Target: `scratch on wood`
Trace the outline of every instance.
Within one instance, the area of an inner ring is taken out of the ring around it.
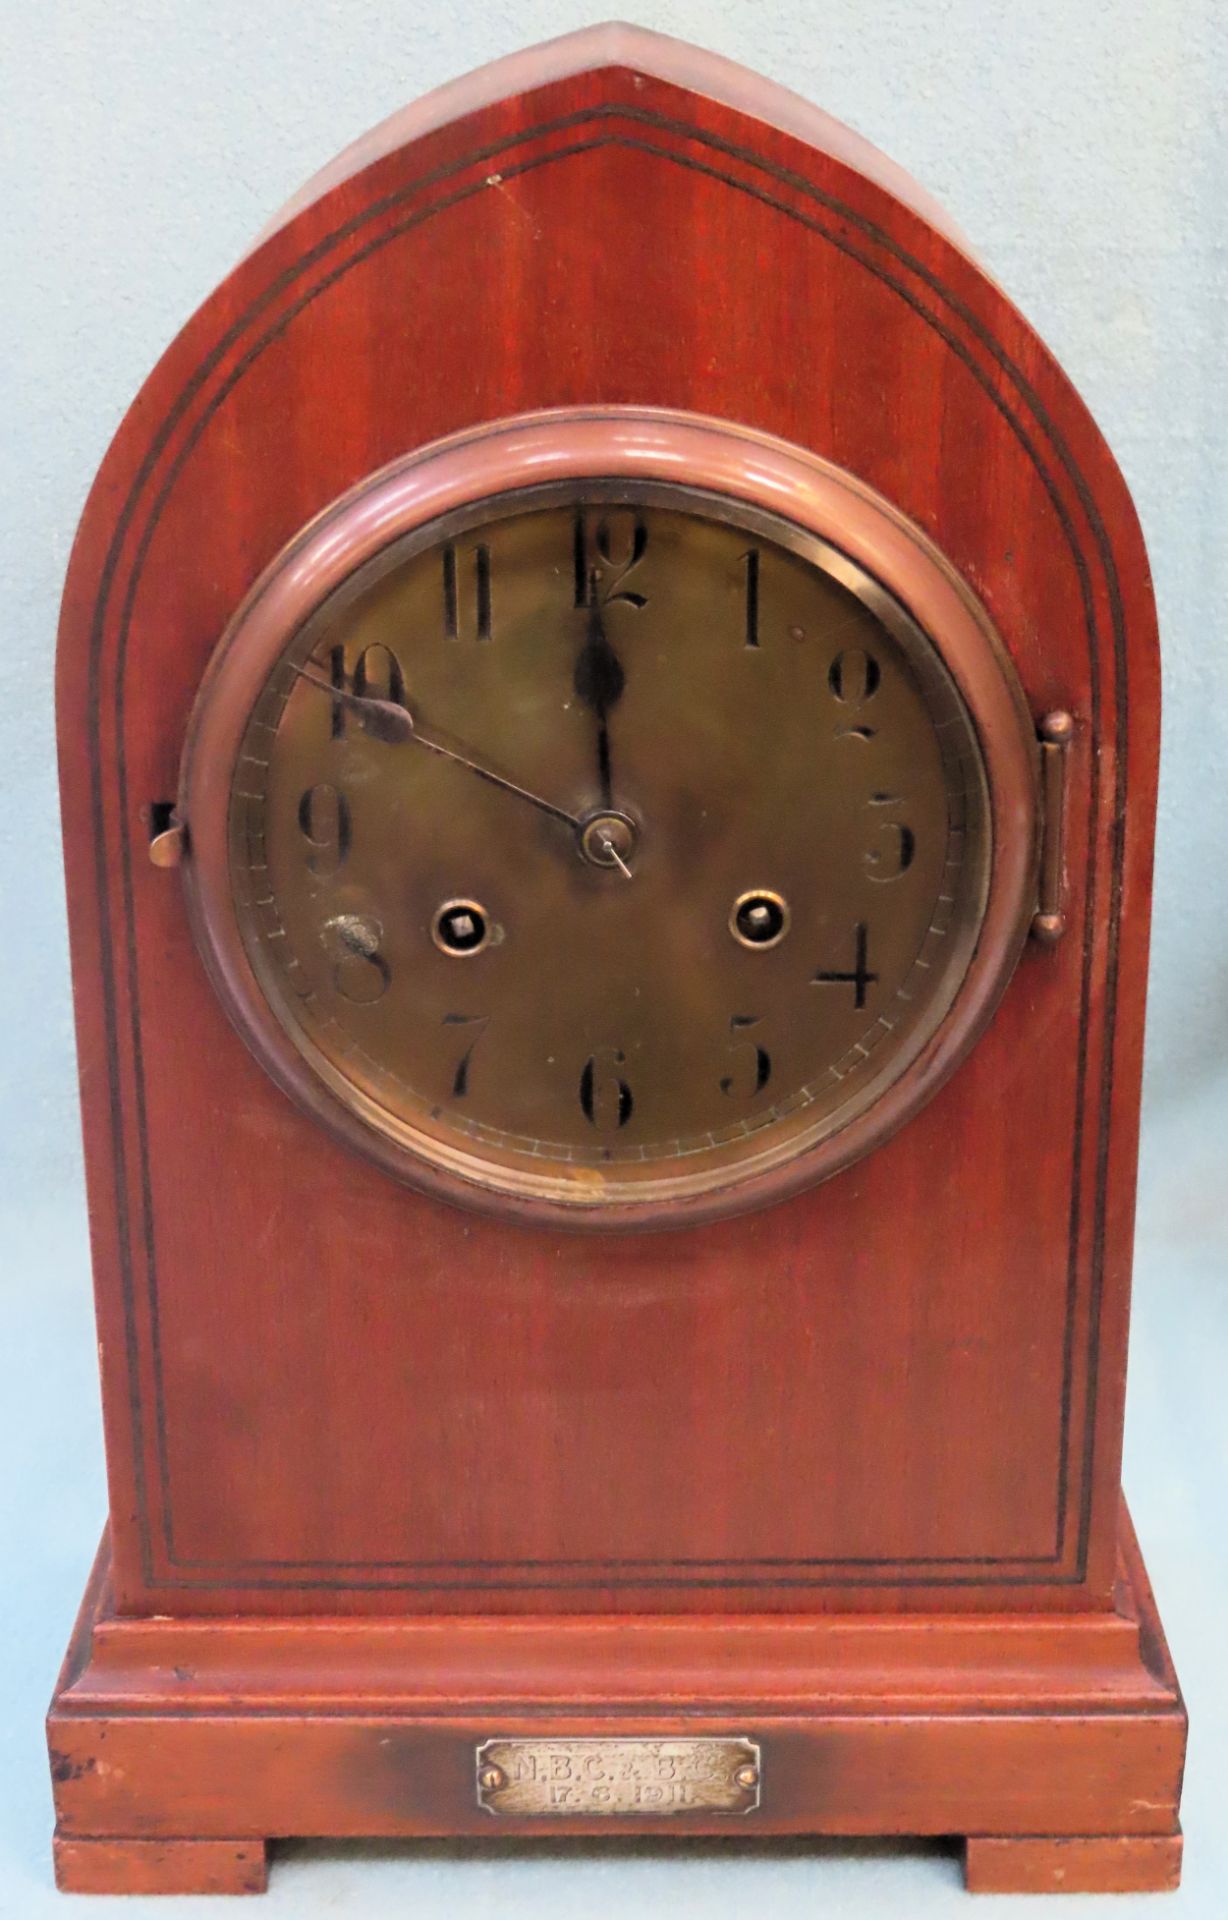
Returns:
[[[500,192],[516,212],[531,228],[535,239],[540,239],[542,235],[541,228],[533,217],[512,192],[501,174],[496,172],[486,176],[486,184]]]

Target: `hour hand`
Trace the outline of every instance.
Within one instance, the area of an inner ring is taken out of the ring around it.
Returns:
[[[365,731],[373,737],[390,744],[399,744],[412,738],[415,731],[412,715],[404,705],[374,696],[359,694],[310,671],[305,666],[295,665],[293,671],[310,684],[328,693],[333,700],[353,712]]]
[[[612,772],[608,714],[621,698],[625,685],[625,673],[617,653],[606,635],[600,603],[596,570],[590,574],[586,636],[575,663],[573,683],[577,698],[596,715],[598,723],[597,744],[598,778],[602,802],[607,807],[612,806]]]

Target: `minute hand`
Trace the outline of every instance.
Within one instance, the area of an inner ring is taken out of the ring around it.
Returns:
[[[480,778],[577,830],[583,825],[579,817],[530,791],[465,754],[422,732],[409,709],[402,704],[336,687],[332,682],[310,672],[301,665],[293,670],[309,684],[318,687],[355,713],[360,723],[372,736],[390,744],[412,743],[466,768]]]

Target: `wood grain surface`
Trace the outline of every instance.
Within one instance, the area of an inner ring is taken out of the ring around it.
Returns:
[[[966,1880],[969,1891],[989,1893],[1102,1892],[1138,1892],[1171,1891],[1179,1885],[1183,1843],[1179,1832],[1170,1835],[1036,1838],[969,1838],[966,1850]]]
[[[1071,388],[1000,292],[918,216],[829,154],[631,65],[584,70],[451,121],[323,194],[242,264],[169,349],[123,425],[88,503],[67,586],[58,666],[64,815],[118,1586],[123,1607],[416,1609],[770,1606],[1081,1606],[1110,1597],[1118,1477],[1157,715],[1155,635],[1144,553],[1120,476]],[[439,434],[525,408],[593,402],[667,404],[747,422],[822,452],[879,489],[931,534],[979,592],[1005,638],[1036,715],[1064,706],[1076,716],[1067,840],[1070,933],[1057,949],[1027,951],[988,1035],[932,1106],[866,1164],[759,1218],[623,1244],[501,1228],[402,1190],[325,1139],[266,1080],[227,1025],[191,943],[178,880],[146,859],[151,806],[174,795],[189,706],[215,641],[252,579],[305,520],[372,469]]]
[[[778,1830],[1111,1834],[1143,1819],[1172,1834],[1183,1724],[1171,1676],[1153,1713],[1137,1664],[1120,1718],[1094,1665],[1119,1632],[1118,1506],[1158,724],[1158,655],[1147,559],[1125,484],[1086,409],[1035,334],[919,195],[768,84],[630,29],[600,30],[518,59],[514,87],[482,75],[361,146],[250,253],[183,329],[132,405],[92,489],[68,571],[57,665],[63,820],[111,1505],[108,1592],[88,1670],[161,1613],[223,1661],[244,1630],[293,1649],[295,1628],[379,1615],[358,1667],[411,1616],[690,1616],[715,1645],[731,1616],[869,1616],[882,1626],[884,1686],[907,1688],[906,1620],[977,1616],[1039,1660],[1047,1616],[1073,1615],[1071,1648],[1028,1706],[832,1727],[803,1708]],[[273,1087],[227,1023],[192,943],[179,878],[150,864],[147,841],[174,795],[192,699],[221,631],[258,575],[305,522],[374,470],[435,438],[533,408],[660,405],[744,424],[818,453],[876,489],[938,543],[997,624],[1036,720],[1058,708],[1075,716],[1065,834],[1066,938],[1026,949],[989,1030],[942,1093],[871,1159],[762,1214],[677,1234],[605,1238],[499,1225],[409,1191],[335,1146]],[[80,1793],[86,1837],[169,1835],[157,1781],[192,1809],[192,1835],[460,1830],[441,1773],[417,1812],[403,1799],[411,1752],[438,1729],[396,1734],[405,1767],[380,1774],[368,1734],[308,1713],[309,1675],[290,1685],[288,1763],[268,1766],[273,1719],[194,1710],[115,1720],[133,1798],[113,1813],[96,1771],[59,1787],[62,1828]],[[1084,1673],[1095,1710],[1042,1713]],[[317,1805],[305,1781],[317,1765],[336,1783]],[[794,1676],[800,1643],[767,1640]],[[241,1613],[251,1629],[187,1624]]]

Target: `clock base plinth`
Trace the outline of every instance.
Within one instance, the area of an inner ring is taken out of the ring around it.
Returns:
[[[1123,1506],[1118,1610],[1097,1614],[276,1618],[119,1618],[111,1607],[105,1539],[49,1714],[59,1884],[71,1891],[259,1891],[267,1837],[605,1836],[965,1835],[968,1885],[974,1891],[1144,1890],[1175,1885],[1181,1860],[1178,1812],[1186,1717],[1145,1573]],[[728,1810],[681,1804],[673,1812],[606,1812],[592,1795],[550,1811],[492,1812],[481,1800],[479,1748],[497,1743],[751,1741],[761,1755],[755,1787]]]
[[[267,1849],[265,1841],[212,1839],[72,1837],[56,1833],[53,1844],[56,1886],[61,1892],[116,1894],[240,1894],[265,1892],[268,1882]]]
[[[969,1837],[966,1848],[965,1879],[969,1891],[979,1893],[1159,1892],[1173,1890],[1179,1885],[1182,1859],[1182,1835],[1179,1827],[1168,1835]]]

